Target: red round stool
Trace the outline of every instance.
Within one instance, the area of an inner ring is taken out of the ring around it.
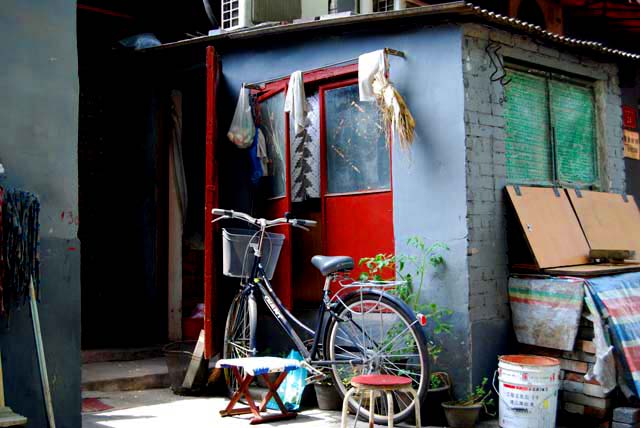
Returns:
[[[388,427],[393,428],[394,424],[393,401],[392,392],[408,392],[414,397],[416,428],[421,427],[419,400],[416,392],[412,387],[412,380],[408,377],[378,374],[370,374],[352,377],[351,382],[352,387],[345,395],[343,402],[342,413],[342,428],[347,428],[348,408],[348,401],[356,393],[361,394],[369,392],[370,409],[369,412],[369,428],[374,427],[374,407],[375,397],[377,393],[385,393],[387,398],[388,415]]]

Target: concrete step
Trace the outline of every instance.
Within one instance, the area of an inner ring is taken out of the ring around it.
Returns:
[[[164,354],[162,350],[163,346],[161,345],[133,348],[121,348],[86,350],[82,351],[82,364],[115,361],[129,361],[163,357]]]
[[[126,361],[100,362],[83,364],[82,369],[82,388],[86,391],[103,391],[108,392],[142,390],[168,387],[170,383],[168,371],[165,358],[150,358],[142,360]]]

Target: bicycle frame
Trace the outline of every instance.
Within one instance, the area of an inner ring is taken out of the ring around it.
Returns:
[[[315,330],[308,327],[287,310],[273,290],[261,262],[261,251],[256,251],[251,275],[248,282],[243,284],[241,293],[252,294],[258,289],[263,300],[284,331],[289,337],[297,349],[309,364],[317,366],[329,366],[335,364],[363,364],[366,360],[357,358],[346,360],[321,360],[316,358],[321,339],[328,322],[324,317],[327,313],[332,317],[338,317],[330,306],[329,291],[330,276],[326,278],[322,301],[318,313],[318,322]],[[314,337],[312,346],[309,350],[292,325],[291,320],[306,332]],[[352,341],[357,342],[350,332],[344,331]],[[262,237],[258,248],[261,249]]]

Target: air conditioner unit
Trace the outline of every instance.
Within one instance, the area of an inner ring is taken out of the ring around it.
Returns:
[[[406,8],[407,0],[360,0],[360,13],[386,12],[387,11],[401,10]]]
[[[264,22],[291,21],[301,17],[301,0],[222,0],[221,4],[222,30],[228,30],[252,26]]]

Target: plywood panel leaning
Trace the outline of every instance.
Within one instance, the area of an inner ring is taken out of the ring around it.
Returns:
[[[564,191],[558,189],[518,186],[520,187],[507,186],[508,195],[516,211],[517,216],[539,268],[543,269],[554,267],[589,264],[589,246],[567,196]]]

